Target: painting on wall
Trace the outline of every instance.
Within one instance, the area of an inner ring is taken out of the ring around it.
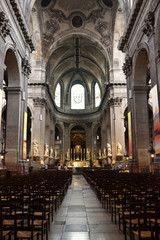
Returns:
[[[132,159],[132,133],[131,118],[131,112],[128,112],[128,129],[129,143],[129,158]]]
[[[154,130],[155,144],[155,152],[156,154],[160,154],[160,126],[159,111],[158,96],[157,85],[156,85],[151,89],[152,99],[153,115],[154,126]]]
[[[26,159],[27,157],[27,112],[25,112],[24,115],[24,129],[23,144],[23,159]]]

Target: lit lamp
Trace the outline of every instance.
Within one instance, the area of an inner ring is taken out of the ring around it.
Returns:
[[[154,155],[155,157],[154,153],[151,153],[151,158],[152,164],[154,161]]]

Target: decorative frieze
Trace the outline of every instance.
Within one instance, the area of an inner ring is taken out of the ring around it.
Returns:
[[[45,98],[41,98],[37,97],[38,98],[33,98],[33,105],[36,107],[46,106],[47,104],[47,102]]]
[[[28,79],[31,72],[31,66],[27,58],[23,57],[25,58],[22,58],[22,68],[24,75],[28,76],[27,77]]]
[[[125,63],[123,65],[122,69],[124,73],[126,76],[127,77],[131,75],[132,71],[132,59],[128,54],[125,59]]]
[[[11,27],[9,23],[9,21],[10,20],[6,19],[5,13],[4,12],[0,12],[0,35],[1,33],[4,38],[11,33],[10,32]]]
[[[117,97],[115,98],[110,98],[108,101],[108,105],[111,106],[121,106],[123,98]]]
[[[142,26],[142,30],[144,34],[145,34],[149,37],[154,31],[154,24],[155,20],[154,13],[150,11],[148,14],[146,19],[144,19],[144,25]]]

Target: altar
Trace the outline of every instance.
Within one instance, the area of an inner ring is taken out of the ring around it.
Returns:
[[[90,161],[70,161],[67,163],[67,167],[76,167],[74,168],[81,167],[79,168],[86,167],[90,167]]]

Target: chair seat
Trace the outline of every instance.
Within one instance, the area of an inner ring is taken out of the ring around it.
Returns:
[[[33,225],[36,226],[41,226],[43,224],[41,223],[46,224],[47,222],[47,220],[42,220],[44,221],[40,220],[37,219],[33,221]]]
[[[151,231],[141,231],[140,234],[140,237],[143,238],[151,238],[152,236],[152,235]],[[139,233],[140,232],[136,231],[131,232],[137,236],[139,235]]]
[[[136,219],[131,219],[131,224],[138,224],[138,218]],[[144,220],[145,219],[140,219],[140,224],[143,224]],[[126,223],[130,223],[130,219],[125,219]]]
[[[5,230],[7,231],[2,231],[2,235],[4,237],[11,232],[9,231]],[[1,230],[0,232],[1,233]],[[0,235],[1,235],[1,234],[0,234]]]
[[[10,219],[11,220],[3,220],[3,225],[14,225],[14,220]],[[21,222],[23,220],[17,220],[17,224]]]
[[[31,238],[32,234],[31,231],[17,231],[17,238]],[[34,231],[33,233],[33,237],[35,237],[38,233],[38,231]]]

